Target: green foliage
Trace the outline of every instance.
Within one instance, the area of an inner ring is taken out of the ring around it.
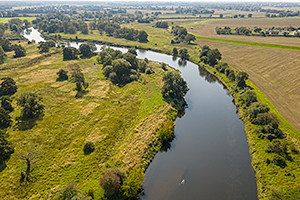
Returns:
[[[279,141],[281,140],[275,139],[277,140],[273,140],[272,143],[269,143],[265,150],[268,153],[276,153],[281,155],[286,154],[287,154],[287,144],[284,142]]]
[[[4,63],[4,61],[6,57],[6,55],[2,47],[0,45],[0,64]]]
[[[189,58],[188,49],[186,48],[183,48],[179,49],[179,54],[178,52],[179,57],[183,60],[188,60]]]
[[[63,60],[73,60],[77,58],[77,56],[79,53],[77,49],[73,47],[65,47],[63,50]]]
[[[244,105],[247,107],[251,105],[252,103],[257,102],[257,97],[255,92],[250,90],[245,90],[247,91],[242,91],[242,94],[240,95],[238,100]]]
[[[270,109],[269,106],[261,102],[255,102],[251,104],[248,108],[246,112],[246,116],[251,120],[249,121],[252,121],[256,118],[259,113],[265,113],[269,112]]]
[[[168,72],[163,76],[164,85],[162,89],[162,94],[164,97],[168,97],[175,98],[179,100],[183,99],[188,90],[187,84],[179,74],[174,72]]]
[[[0,129],[2,129],[7,128],[10,124],[11,122],[11,118],[9,114],[9,111],[6,111],[4,108],[0,107]]]
[[[275,154],[273,159],[272,162],[276,165],[283,168],[287,166],[285,159],[281,156],[277,154]]]
[[[218,49],[209,49],[211,48],[207,45],[203,45],[200,54],[200,61],[206,64],[208,64],[212,66],[216,65],[219,62],[217,61],[222,59],[222,55],[219,51]],[[222,71],[225,70],[224,68]],[[224,73],[223,71],[222,73]]]
[[[10,95],[8,96],[15,94],[17,91],[17,87],[15,82],[12,78],[8,77],[6,77],[1,79],[0,90],[0,96],[6,95]]]
[[[168,22],[164,21],[158,21],[157,23],[156,21],[155,27],[158,28],[168,28]]]
[[[146,63],[144,60],[140,60],[139,63],[139,71],[142,73],[146,72],[145,71],[148,67],[147,61]]]
[[[12,50],[11,42],[10,41],[6,39],[2,39],[1,41],[0,39],[0,47],[1,45],[3,49],[6,53],[7,52]]]
[[[39,44],[38,48],[39,48],[41,53],[44,53],[49,52],[50,46],[48,42],[44,42],[43,41],[39,42]]]
[[[92,199],[92,198],[85,195],[85,194],[78,190],[74,182],[71,182],[57,193],[53,199],[56,200],[88,200]]]
[[[11,112],[14,110],[14,109],[11,104],[12,102],[12,101],[9,96],[1,96],[0,99],[1,103],[1,107],[5,109],[6,111]]]
[[[163,61],[161,64],[161,68],[165,71],[167,71],[166,65],[167,66]]]
[[[108,197],[112,196],[117,192],[120,187],[120,177],[115,174],[108,172],[109,173],[105,173],[101,179],[100,177],[100,186],[104,189],[104,193],[106,197]]]
[[[85,44],[81,44],[79,47],[79,50],[84,57],[87,57],[93,54],[91,53],[96,50],[96,47],[94,43],[89,43]]]
[[[123,191],[123,195],[128,198],[135,197],[138,193],[141,188],[141,183],[143,182],[144,178],[144,174],[141,168],[136,168],[131,171],[121,187],[122,191]]]
[[[226,69],[230,68],[229,67],[228,63],[224,62],[219,62],[215,67],[219,72],[224,74]]]
[[[44,110],[44,106],[42,103],[42,97],[41,97],[34,93],[23,93],[16,99],[17,103],[17,105],[21,107],[21,114],[20,118],[24,120],[32,118],[36,118],[42,115]]]
[[[275,124],[273,123],[278,124],[278,120],[276,115],[272,113],[259,113],[255,119],[254,119],[252,123],[254,124],[263,125],[273,124]]]
[[[152,74],[153,72],[154,71],[150,69],[152,68],[146,68],[145,73],[148,74]]]
[[[137,37],[139,42],[148,42],[148,38],[147,40],[148,36],[148,35],[143,29],[141,32],[140,30]]]
[[[67,71],[66,71],[62,69],[60,69],[57,73],[58,77],[59,76],[56,80],[57,81],[61,81],[68,80],[68,78]]]
[[[246,82],[245,82],[249,77],[249,75],[245,72],[241,72],[243,71],[239,72],[238,72],[236,76],[235,81],[237,88],[242,88],[246,87]]]
[[[14,58],[17,58],[26,56],[26,51],[24,47],[23,47],[19,44],[20,45],[14,44],[16,45],[12,45],[12,48],[15,52]]]
[[[10,158],[11,154],[15,153],[14,152],[14,147],[11,142],[7,141],[5,137],[0,133],[0,172],[2,167],[2,166],[6,160],[7,161]],[[1,109],[0,107],[0,111],[1,113]]]
[[[171,120],[168,121],[168,122],[161,124],[161,126],[157,133],[157,136],[162,143],[165,142],[172,141],[174,137],[174,128],[176,124]]]
[[[174,56],[178,56],[178,51],[176,47],[174,47],[172,51],[172,55]]]
[[[93,152],[94,152],[95,148],[95,146],[93,142],[89,141],[85,143],[83,147],[84,154],[87,155]]]

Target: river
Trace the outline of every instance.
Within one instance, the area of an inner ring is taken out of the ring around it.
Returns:
[[[188,106],[183,117],[176,119],[175,138],[171,144],[171,148],[166,151],[158,152],[146,171],[143,186],[145,195],[140,198],[144,200],[248,200],[253,200],[257,199],[257,189],[254,171],[251,166],[251,159],[246,136],[244,132],[244,125],[238,114],[237,109],[233,102],[233,98],[228,91],[214,76],[210,74],[204,69],[193,63],[188,61],[183,66],[178,58],[163,54],[150,51],[137,50],[138,58],[147,58],[153,61],[164,62],[172,67],[180,70],[190,89],[186,96]],[[29,35],[35,34],[33,38],[25,34],[25,38],[33,39],[37,42],[45,40],[33,28]],[[70,43],[71,46],[79,48],[80,43]],[[123,52],[128,51],[124,48],[120,48],[112,47]],[[103,45],[97,45],[98,52]]]

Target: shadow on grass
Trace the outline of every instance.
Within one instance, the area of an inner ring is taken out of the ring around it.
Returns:
[[[33,128],[36,124],[36,122],[42,120],[43,116],[44,115],[41,115],[35,118],[30,119],[26,119],[18,118],[17,121],[16,125],[17,129],[21,130],[22,131],[28,130]]]

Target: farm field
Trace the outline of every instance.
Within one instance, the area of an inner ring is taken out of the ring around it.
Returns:
[[[193,24],[189,24],[185,26],[189,31],[201,36],[206,37],[222,39],[234,40],[243,41],[263,43],[283,45],[294,46],[300,46],[300,38],[275,37],[248,36],[240,35],[218,35],[215,31],[216,26],[221,27],[228,26],[234,29],[234,28],[243,26],[249,28],[253,28],[256,26],[262,28],[270,28],[274,26],[277,27],[286,27],[290,25],[299,28],[300,26],[300,17],[297,18],[263,18],[241,19],[219,19],[200,21]],[[193,29],[190,28],[193,27]]]
[[[16,17],[22,20],[26,19],[30,22],[36,19],[36,17]],[[14,19],[12,18],[0,18],[0,23],[7,23],[10,19]]]
[[[213,48],[218,48],[222,54],[222,60],[226,62],[238,71],[246,71],[249,75],[250,80],[268,97],[280,113],[299,131],[300,129],[300,84],[299,80],[300,74],[300,55],[298,50],[290,50],[260,47],[244,45],[232,44],[218,42],[197,40],[196,43],[200,46],[206,44]]]
[[[9,76],[15,80],[19,91],[12,96],[12,100],[24,92],[34,92],[43,98],[45,109],[43,118],[36,121],[36,124],[28,129],[20,129],[16,120],[8,130],[10,140],[15,147],[15,152],[6,164],[7,166],[1,173],[0,183],[1,187],[0,193],[1,199],[50,199],[64,186],[73,181],[77,184],[78,188],[85,192],[93,188],[95,199],[103,199],[103,190],[99,184],[99,179],[107,168],[118,166],[128,171],[136,167],[144,169],[150,162],[159,148],[155,134],[161,124],[169,120],[177,113],[165,102],[161,94],[163,70],[152,62],[148,63],[156,73],[150,75],[142,74],[141,80],[130,83],[123,87],[118,87],[105,78],[102,73],[102,66],[98,65],[95,57],[70,61],[63,61],[62,49],[52,48],[50,52],[51,56],[41,58],[29,66],[24,64],[41,56],[35,43],[27,45],[27,41],[19,43],[27,49],[27,55],[22,58],[12,59],[13,52],[9,52],[5,63],[1,65],[1,78]],[[89,86],[86,92],[76,97],[75,84],[69,81],[56,82],[58,69],[66,69],[70,74],[75,63],[80,67]],[[20,182],[21,172],[26,168],[26,164],[18,157],[20,153],[25,153],[30,151],[38,151],[41,156],[34,165],[31,174],[35,179],[29,184]],[[84,155],[83,144],[88,141],[95,143],[95,151],[89,155]],[[19,110],[14,103],[15,111],[11,112],[13,120],[19,115]]]

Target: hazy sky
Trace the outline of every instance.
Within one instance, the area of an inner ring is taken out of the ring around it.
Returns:
[[[237,3],[244,2],[295,2],[300,2],[300,0],[153,0],[155,1],[147,0],[142,1],[132,0],[112,0],[109,2],[116,1],[114,2],[119,1],[126,2],[130,1],[141,2],[146,2],[144,1],[151,2],[239,2]],[[107,2],[107,0],[51,0],[52,1],[65,1],[76,2],[93,1]],[[14,0],[17,1],[29,1],[27,0]],[[31,2],[34,1],[43,1],[41,0],[31,0]],[[0,2],[3,1],[9,1],[7,0],[0,0]],[[51,1],[49,0],[44,0],[48,2]]]

